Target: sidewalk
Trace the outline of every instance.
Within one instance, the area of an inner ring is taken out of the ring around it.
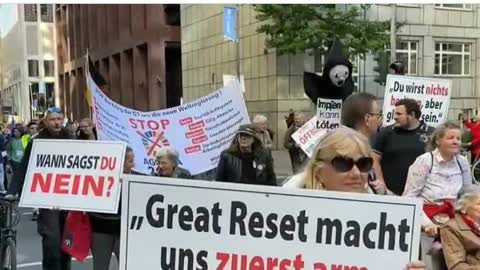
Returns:
[[[292,169],[290,161],[290,158],[287,150],[274,150],[273,149],[272,154],[274,161],[274,169],[277,176],[291,176],[292,174]]]

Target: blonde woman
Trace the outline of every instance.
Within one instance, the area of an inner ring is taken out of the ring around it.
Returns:
[[[414,163],[410,166],[406,186],[403,196],[421,198],[425,201],[423,209],[424,215],[422,225],[423,229],[427,235],[434,237],[438,235],[439,226],[445,223],[454,216],[453,203],[461,189],[472,185],[472,177],[468,161],[464,156],[460,155],[461,137],[460,127],[454,123],[448,122],[438,127],[431,137],[429,145],[430,151],[418,157]]]
[[[329,132],[322,138],[318,145],[305,169],[302,186],[307,189],[360,193],[372,193],[368,183],[368,175],[373,166],[372,151],[366,137],[353,129],[342,127]],[[416,261],[407,265],[405,269],[411,270],[415,269],[422,270],[425,266],[422,262]]]

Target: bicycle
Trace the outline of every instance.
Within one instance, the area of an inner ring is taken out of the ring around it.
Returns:
[[[7,199],[3,197],[0,197],[0,270],[17,270],[16,253],[16,230],[14,229],[20,221],[20,215],[18,211],[15,207],[15,203],[19,199]]]

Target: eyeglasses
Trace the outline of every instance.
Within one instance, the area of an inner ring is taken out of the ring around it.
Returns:
[[[368,113],[368,115],[376,116],[380,118],[384,117],[383,116],[382,113]]]
[[[356,161],[349,157],[342,156],[338,156],[334,158],[333,158],[330,163],[334,167],[336,171],[344,173],[349,171],[353,168],[354,164],[358,168],[360,172],[365,173],[369,172],[372,169],[373,165],[373,159],[370,157],[362,157],[357,160]]]
[[[60,108],[56,107],[51,107],[47,109],[47,113],[56,113],[61,114],[62,112],[62,110]]]

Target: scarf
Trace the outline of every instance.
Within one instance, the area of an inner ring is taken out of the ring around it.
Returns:
[[[480,224],[475,221],[471,218],[465,214],[461,214],[463,220],[477,236],[480,236]]]

